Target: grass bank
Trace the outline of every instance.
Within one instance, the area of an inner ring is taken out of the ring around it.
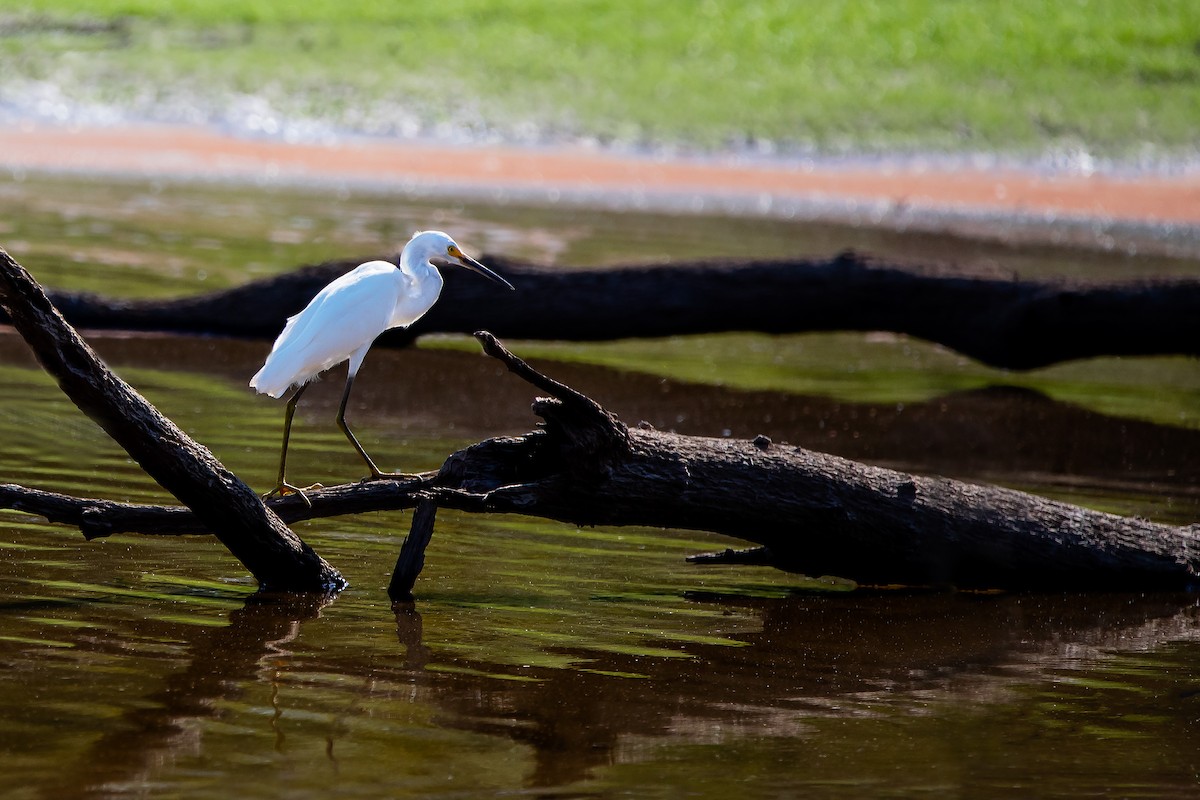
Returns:
[[[514,0],[442,0],[435,4],[340,0],[215,0],[163,3],[152,0],[28,0],[0,3],[0,93],[51,92],[51,104],[105,103],[140,116],[226,123],[277,134],[290,120],[295,132],[325,126],[371,133],[548,141],[581,136],[618,144],[835,152],[950,150],[1038,155],[1070,148],[1123,159],[1193,154],[1200,122],[1200,4],[1175,0],[1042,2],[1038,0],[947,0],[683,2]]]

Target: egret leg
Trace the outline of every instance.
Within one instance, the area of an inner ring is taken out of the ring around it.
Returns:
[[[311,502],[305,494],[305,490],[287,483],[285,477],[285,469],[287,452],[293,418],[299,399],[307,387],[305,383],[290,397],[286,405],[282,444],[277,484],[271,491],[262,496],[264,500],[277,495],[297,494],[311,508]],[[315,484],[305,489],[321,488],[319,484]]]
[[[372,460],[350,429],[345,419],[345,414],[355,375],[352,372],[348,374],[345,389],[341,401],[337,417],[337,423],[339,427],[365,462],[371,473],[370,479],[404,477],[399,473],[386,473],[381,471]]]

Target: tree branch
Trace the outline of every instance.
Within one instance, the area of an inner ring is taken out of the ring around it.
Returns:
[[[521,513],[585,525],[644,525],[712,531],[761,545],[754,550],[702,559],[717,562],[759,563],[811,575],[832,575],[870,584],[945,585],[979,588],[1180,588],[1190,585],[1200,561],[1200,526],[1177,527],[1103,513],[1006,489],[901,473],[758,438],[752,441],[684,436],[647,429],[629,429],[593,401],[532,369],[487,333],[477,334],[487,351],[533,385],[556,396],[534,404],[547,426],[522,436],[487,439],[451,455],[438,472],[403,480],[352,484],[310,492],[311,510],[292,497],[274,504],[290,519],[369,510],[391,510],[428,504],[423,523],[415,525],[402,557],[408,565],[394,581],[401,595],[410,590],[432,527],[433,506],[475,512]],[[140,509],[140,523],[180,524],[179,511]],[[119,518],[118,509],[96,506],[87,522],[93,526]],[[25,495],[22,508],[34,512],[38,506]]]
[[[239,478],[225,468],[207,449],[195,442],[108,368],[55,309],[37,283],[7,252],[0,248],[0,301],[15,327],[68,397],[129,453],[150,476],[192,510],[196,516],[265,587],[278,590],[327,591],[343,586],[342,576],[299,539]],[[55,514],[76,513],[81,527],[93,535],[104,527],[104,506],[94,501],[71,512],[59,499],[43,496],[41,502],[55,502]]]
[[[417,503],[413,517],[409,534],[403,542],[388,589],[389,598],[394,602],[409,602],[413,600],[412,590],[424,564],[424,552],[432,536],[435,524],[437,507],[436,502],[429,496],[423,496]]]

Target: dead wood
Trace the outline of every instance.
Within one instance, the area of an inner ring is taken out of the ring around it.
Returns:
[[[6,251],[0,248],[0,301],[16,329],[30,346],[41,364],[58,382],[65,394],[86,414],[101,426],[148,474],[183,503],[241,561],[265,589],[327,592],[345,584],[339,573],[299,539],[240,479],[226,469],[207,449],[195,442],[106,366],[55,309],[37,283]],[[102,515],[103,503],[88,501],[91,505],[78,510],[82,526]]]
[[[424,564],[424,552],[432,537],[435,525],[437,506],[432,497],[425,495],[417,502],[409,534],[403,542],[388,589],[388,596],[394,601],[407,601],[412,599],[412,590]]]
[[[589,398],[541,374],[508,351],[490,334],[478,333],[483,349],[551,398],[536,399],[533,409],[545,422],[540,429],[521,436],[488,439],[451,455],[439,471],[401,480],[351,484],[309,493],[312,509],[292,497],[271,504],[286,520],[423,506],[392,579],[393,597],[401,600],[413,586],[432,527],[435,507],[539,516],[582,525],[643,525],[712,531],[753,543],[759,547],[707,556],[699,561],[763,564],[810,575],[833,575],[869,584],[948,585],[973,588],[1176,589],[1191,585],[1200,556],[1200,526],[1177,527],[1103,513],[1007,489],[906,474],[778,443],[761,436],[752,441],[687,436],[627,426]],[[130,531],[202,530],[199,520],[178,509],[142,507],[36,495],[19,487],[0,487],[0,503],[88,528],[91,535]]]
[[[598,269],[542,268],[491,255],[484,259],[521,289],[519,295],[498,294],[483,281],[448,270],[443,301],[409,330],[385,333],[380,344],[402,344],[423,333],[468,332],[483,327],[504,338],[594,340],[728,331],[795,332],[846,330],[897,332],[936,342],[993,366],[1024,370],[1071,359],[1105,355],[1200,354],[1200,281],[1186,279],[1103,283],[1004,279],[893,265],[847,253],[825,260],[720,261],[628,266]],[[172,300],[123,300],[60,292],[52,297],[67,318],[80,327],[201,333],[274,338],[288,316],[302,308],[324,285],[359,262],[342,259],[223,291]]]

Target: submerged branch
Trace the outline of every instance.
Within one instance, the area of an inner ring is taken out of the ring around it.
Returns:
[[[409,534],[405,539],[399,554],[388,589],[389,598],[395,602],[412,600],[412,590],[424,564],[424,552],[433,534],[436,518],[437,505],[430,494],[418,499]]]
[[[847,330],[896,332],[936,342],[995,367],[1027,369],[1072,359],[1106,355],[1200,354],[1200,281],[1189,279],[1103,283],[1002,279],[890,264],[848,253],[827,260],[717,261],[597,268],[543,268],[493,256],[484,259],[522,289],[519,295],[498,294],[490,284],[449,270],[442,302],[410,329],[384,334],[381,344],[402,344],[426,332],[470,332],[482,327],[512,339],[604,340],[729,331],[780,333]],[[271,337],[327,283],[359,262],[344,260],[308,267],[224,291],[170,300],[123,300],[60,292],[53,298],[71,322],[86,327]]]

